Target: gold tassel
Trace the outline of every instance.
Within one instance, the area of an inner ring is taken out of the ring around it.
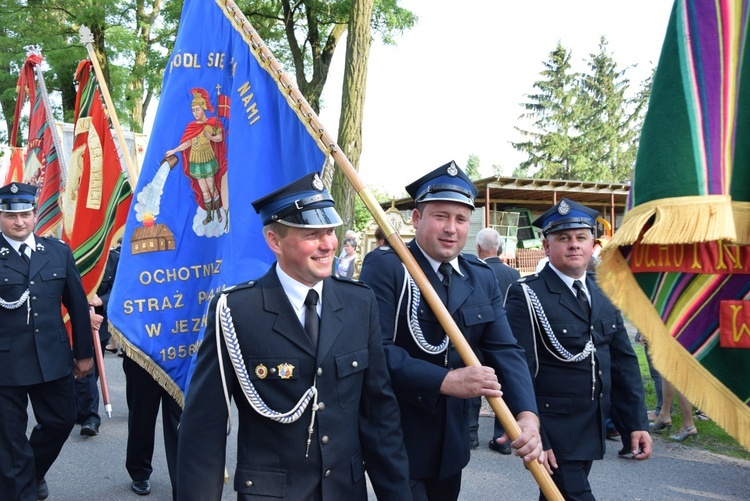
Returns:
[[[737,239],[736,243],[739,245],[750,245],[750,202],[733,202],[732,206],[735,226],[737,234]]]
[[[732,208],[731,197],[724,195],[712,195],[668,198],[656,200],[635,207],[626,214],[620,227],[616,232],[608,248],[632,244],[640,239],[642,244],[681,244],[721,240],[733,242],[737,239]],[[642,230],[653,218],[652,226],[641,235]]]
[[[156,381],[161,386],[175,399],[181,408],[184,407],[184,395],[182,391],[166,373],[161,367],[154,363],[152,359],[136,347],[115,327],[109,322],[109,331],[114,337],[124,351],[125,355],[147,371]]]

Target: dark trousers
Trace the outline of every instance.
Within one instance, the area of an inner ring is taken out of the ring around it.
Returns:
[[[413,501],[457,501],[460,492],[462,472],[460,472],[452,476],[442,480],[434,479],[421,479],[419,480],[411,479],[410,484]]]
[[[101,419],[98,413],[99,403],[98,371],[95,363],[93,369],[86,377],[75,379],[75,398],[77,413],[76,423],[80,425],[89,424],[95,424],[98,428],[101,424]]]
[[[149,479],[153,469],[151,464],[154,448],[156,420],[161,406],[165,449],[169,473],[173,489],[173,498],[176,491],[177,430],[182,410],[176,400],[164,390],[148,372],[126,356],[123,360],[123,368],[126,379],[126,398],[129,411],[128,420],[128,434],[126,454],[126,468],[133,481],[140,481]]]
[[[42,480],[58,456],[75,423],[76,413],[74,398],[74,378],[71,374],[60,379],[31,386],[0,386],[0,494],[14,500],[36,500],[37,481]],[[30,399],[37,424],[27,440],[26,432],[28,423],[27,406]]]
[[[470,441],[472,444],[478,441],[478,436],[479,416],[481,409],[481,397],[469,399],[468,409]]]
[[[557,459],[558,468],[551,477],[553,481],[566,501],[596,501],[592,493],[588,477],[593,461],[573,460],[563,460]],[[539,501],[546,501],[546,497],[540,492]]]

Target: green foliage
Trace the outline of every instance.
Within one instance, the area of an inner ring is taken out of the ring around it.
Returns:
[[[373,219],[371,214],[359,196],[355,197],[353,225],[352,227],[355,231],[360,232],[366,227],[367,223]],[[377,189],[371,189],[371,191],[376,200],[381,204],[391,199],[389,195]]]
[[[159,94],[167,55],[173,45],[183,0],[37,0],[0,0],[0,14],[4,22],[4,28],[0,30],[0,41],[4,49],[0,53],[0,64],[5,71],[0,74],[0,102],[6,122],[10,127],[16,95],[15,86],[19,69],[26,57],[25,45],[37,45],[41,47],[45,62],[45,82],[48,92],[60,91],[62,105],[58,118],[71,121],[75,102],[74,72],[79,61],[88,57],[88,52],[80,41],[78,31],[81,25],[89,26],[94,37],[93,45],[121,122],[125,128],[141,130],[147,106],[151,98]]]
[[[476,180],[481,178],[481,175],[479,171],[480,163],[480,158],[475,154],[470,154],[466,162],[465,168],[465,172],[471,180]]]
[[[574,125],[579,119],[576,106],[575,82],[576,74],[571,71],[571,53],[558,42],[557,47],[550,54],[550,59],[543,63],[545,68],[541,73],[543,79],[534,83],[535,93],[527,96],[530,100],[521,106],[527,111],[520,118],[532,119],[534,129],[529,131],[516,127],[525,141],[513,143],[514,148],[527,154],[527,160],[521,162],[513,175],[519,177],[539,177],[559,179],[573,179],[573,173],[577,170],[578,154],[578,135]]]
[[[536,92],[527,96],[529,101],[521,104],[526,111],[520,118],[532,120],[533,127],[528,130],[516,127],[523,140],[511,144],[519,151],[525,153],[527,157],[512,173],[517,177],[582,180],[600,182],[626,182],[630,179],[650,86],[650,79],[643,83],[640,90],[633,96],[629,96],[630,82],[626,76],[627,68],[620,69],[607,49],[606,38],[600,37],[599,52],[589,55],[587,61],[588,71],[581,73],[572,72],[571,52],[558,43],[544,64],[545,69],[540,73],[542,79],[533,84]]]
[[[322,90],[327,80],[332,57],[347,28],[351,9],[351,0],[299,0],[295,2],[288,0],[247,0],[237,2],[241,10],[277,58],[288,71],[295,74],[298,87],[315,112],[320,112]],[[396,36],[414,25],[417,20],[415,14],[398,6],[398,0],[375,0],[371,26],[385,43],[392,43]]]

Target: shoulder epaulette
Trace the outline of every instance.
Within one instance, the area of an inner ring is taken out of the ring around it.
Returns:
[[[36,235],[35,236],[37,240],[42,240],[45,242],[49,242],[51,243],[65,245],[63,246],[69,247],[69,244],[63,240],[58,238],[54,236],[42,236],[40,237]]]
[[[250,280],[250,281],[232,285],[223,289],[221,293],[235,292],[242,289],[253,288],[257,284],[257,280]]]
[[[387,245],[383,245],[373,250],[379,252],[383,254],[393,253],[395,254],[396,253],[395,249],[391,246]]]
[[[357,280],[353,280],[348,278],[332,275],[331,274],[331,278],[335,279],[338,282],[342,283],[353,284],[362,287],[368,288],[368,286],[362,282]]]
[[[536,273],[533,274],[524,276],[520,278],[515,282],[519,283],[525,283],[533,281],[538,279],[539,275]]]
[[[479,258],[475,255],[467,253],[461,253],[459,257],[463,259],[466,263],[483,267],[490,268],[488,264]]]

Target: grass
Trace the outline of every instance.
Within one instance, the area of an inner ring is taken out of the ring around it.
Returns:
[[[698,447],[715,453],[746,460],[750,460],[750,453],[713,421],[700,420],[696,418],[694,422],[699,434],[696,444],[688,439],[681,443],[688,447]],[[648,409],[654,409],[656,402],[656,398],[653,381],[649,372],[644,347],[636,343],[635,348],[638,358],[645,391],[646,405]],[[671,429],[675,432],[681,428],[682,419],[676,401],[672,405],[673,409],[672,418],[673,425]]]

